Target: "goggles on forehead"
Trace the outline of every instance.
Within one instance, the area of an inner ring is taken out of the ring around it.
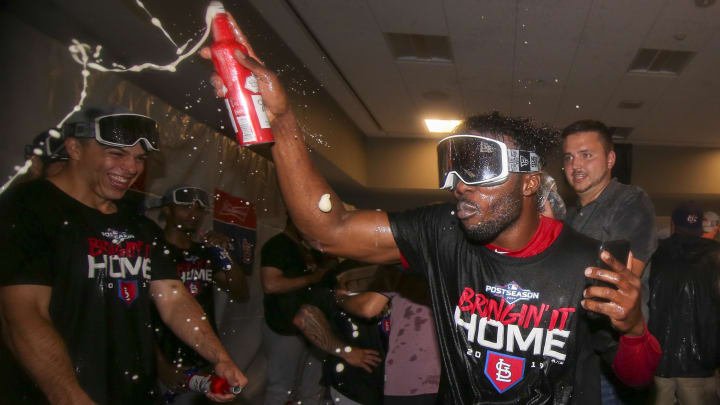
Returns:
[[[540,171],[540,160],[538,155],[533,152],[507,148],[506,144],[497,140],[476,135],[452,135],[441,140],[437,145],[439,178],[439,188],[444,189],[453,189],[460,180],[467,185],[490,186],[501,184],[506,181],[510,173],[528,173]]]
[[[163,205],[171,204],[184,205],[191,205],[198,203],[202,208],[210,208],[209,196],[207,192],[201,188],[191,187],[180,187],[173,190],[163,198]]]
[[[93,123],[81,122],[66,124],[63,128],[63,132],[65,136],[72,136],[78,138],[93,138],[101,144],[116,147],[130,147],[142,141],[145,150],[151,150],[155,151],[159,150],[159,130],[158,125],[153,119],[139,114],[122,113],[102,116],[95,119]]]

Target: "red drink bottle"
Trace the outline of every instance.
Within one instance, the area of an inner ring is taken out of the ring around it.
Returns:
[[[238,49],[247,56],[248,52],[244,46],[236,41],[229,19],[222,5],[218,2],[212,2],[219,11],[213,19],[212,24],[212,30],[214,41],[211,47],[212,58],[216,71],[221,78],[226,89],[225,96],[226,105],[238,142],[244,146],[272,142],[274,140],[270,125],[259,90],[257,78],[247,69],[238,63],[232,54]]]
[[[230,386],[226,379],[213,375],[207,375],[196,373],[188,376],[187,385],[186,383],[188,389],[193,391],[205,393],[209,392],[219,394],[237,394],[242,391],[242,387]]]

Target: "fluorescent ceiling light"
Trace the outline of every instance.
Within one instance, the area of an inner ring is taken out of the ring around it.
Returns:
[[[448,133],[462,121],[458,120],[443,120],[429,119],[425,119],[426,126],[430,132],[443,133]]]

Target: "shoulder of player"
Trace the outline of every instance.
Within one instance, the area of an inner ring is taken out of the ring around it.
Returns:
[[[613,181],[610,192],[606,201],[610,202],[614,205],[623,205],[627,206],[632,205],[644,206],[651,203],[649,196],[642,188],[634,185],[629,185]]]

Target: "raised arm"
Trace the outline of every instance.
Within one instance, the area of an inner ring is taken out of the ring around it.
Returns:
[[[52,404],[95,404],[80,387],[73,370],[73,366],[64,342],[53,325],[49,313],[49,305],[52,287],[39,285],[14,285],[0,288],[0,316],[4,340],[20,364],[24,367]]]
[[[211,327],[202,309],[195,299],[189,294],[183,284],[178,280],[153,280],[150,285],[150,290],[162,320],[186,345],[193,348],[204,358],[214,366],[217,375],[228,380],[231,386],[244,386],[248,383],[246,378],[233,362]],[[233,399],[234,395],[208,394],[206,395],[211,399],[218,402],[226,402]]]
[[[341,358],[351,365],[362,368],[369,373],[372,373],[371,367],[377,366],[382,360],[377,351],[369,349],[365,349],[349,346],[340,340],[333,332],[323,312],[317,307],[312,305],[304,304],[296,314],[293,322],[308,340],[316,346],[327,353]]]
[[[278,179],[285,203],[295,224],[305,237],[318,249],[340,257],[353,258],[364,262],[377,263],[393,262],[399,260],[399,253],[390,229],[387,214],[379,211],[346,211],[340,199],[315,168],[311,161],[301,132],[289,104],[285,90],[274,73],[267,69],[255,59],[244,56],[239,50],[235,56],[239,63],[249,69],[257,77],[264,104],[270,120],[276,144],[272,147],[272,156],[277,169]],[[329,212],[322,211],[318,205],[324,194],[329,194],[332,208]],[[238,28],[235,38],[250,50],[250,54],[254,55],[252,48]],[[223,81],[216,74],[211,81],[222,97]],[[209,49],[205,48],[200,52],[206,59],[210,57]]]
[[[336,290],[336,302],[341,308],[354,315],[366,318],[373,318],[381,313],[389,301],[389,298],[382,294],[370,291],[361,293],[354,295],[346,295]]]

